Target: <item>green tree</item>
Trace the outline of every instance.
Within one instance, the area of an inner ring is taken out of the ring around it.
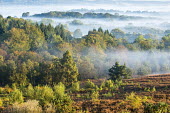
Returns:
[[[111,34],[115,36],[117,38],[124,38],[125,34],[125,32],[117,28],[115,30],[114,28],[111,32]]]
[[[129,70],[126,66],[127,65],[119,65],[119,64],[117,61],[114,66],[113,64],[113,67],[109,69],[109,73],[110,79],[115,81],[118,80],[122,80],[124,77],[126,79],[131,76],[131,72]]]
[[[30,49],[29,41],[29,37],[24,30],[16,28],[12,28],[10,31],[5,34],[4,33],[4,37],[7,37],[7,40],[4,41],[7,46],[8,46],[11,51],[26,51]]]
[[[14,72],[12,76],[10,76],[10,81],[11,79],[12,83],[16,83],[18,85],[26,85],[28,83],[27,78],[27,73],[28,71],[25,63],[22,63],[20,66],[16,67],[17,69],[15,74]]]
[[[61,69],[63,69],[62,78],[63,83],[67,84],[66,85],[66,86],[70,85],[78,80],[77,79],[77,78],[79,74],[78,71],[77,67],[74,61],[70,52],[69,51],[65,51],[67,52],[63,54],[63,58],[61,59],[61,63],[63,68]]]
[[[74,61],[70,52],[69,51],[65,51],[67,52],[63,54],[63,58],[62,59],[58,59],[54,60],[53,65],[54,65],[53,70],[54,68],[53,79],[53,83],[57,83],[55,81],[59,82],[57,81],[59,81],[63,83],[67,86],[69,86],[73,84],[75,82],[77,82],[77,78],[79,74],[78,71],[77,67]]]
[[[170,34],[167,35],[162,38],[162,42],[164,43],[164,47],[169,49],[170,47]]]
[[[26,43],[30,43],[30,47],[32,47],[29,49],[34,50],[41,49],[46,47],[45,38],[43,32],[40,31],[42,30],[40,30],[34,26],[30,25],[31,26],[26,26],[26,30],[25,30],[29,37],[29,41]]]
[[[103,29],[100,27],[99,29],[98,27],[98,32],[99,32],[103,33]]]
[[[29,84],[28,86],[23,93],[25,95],[23,96],[27,96],[25,97],[29,99],[34,99],[35,94],[34,96],[34,94],[35,92],[33,87],[32,84]]]
[[[82,37],[82,33],[80,29],[76,29],[73,34],[73,37],[76,38],[81,38]]]
[[[60,82],[59,84],[58,82],[58,84],[54,86],[54,93],[55,99],[54,97],[53,104],[55,105],[56,111],[58,113],[67,113],[65,112],[70,113],[72,110],[72,101],[70,97],[71,96],[68,96],[65,92],[65,85]]]

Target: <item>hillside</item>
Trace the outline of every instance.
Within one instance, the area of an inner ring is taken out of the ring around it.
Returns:
[[[108,113],[112,112],[113,113],[117,113],[118,111],[121,113],[124,111],[128,111],[134,113],[138,112],[143,113],[143,112],[148,113],[152,113],[144,111],[143,105],[139,106],[137,106],[139,107],[134,109],[132,105],[129,103],[129,99],[127,103],[127,96],[132,94],[132,92],[133,92],[140,97],[148,97],[148,103],[153,103],[155,104],[161,102],[165,102],[169,104],[170,104],[170,74],[160,74],[162,75],[157,74],[155,75],[149,75],[144,77],[132,79],[128,79],[123,81],[123,85],[117,89],[118,90],[112,92],[112,94],[113,96],[108,97],[104,94],[108,94],[109,91],[105,90],[100,91],[100,93],[99,100],[94,101],[87,99],[86,100],[76,99],[73,97],[75,100],[75,107],[80,109],[81,108],[85,110],[89,110],[89,112],[98,113]],[[97,84],[101,84],[101,80],[94,80],[93,82]],[[82,92],[77,93],[74,95],[82,95],[80,96],[87,94],[87,92],[82,93]],[[139,104],[140,100],[138,103],[137,100],[136,100],[135,104]],[[169,112],[170,111],[166,112],[169,113]],[[160,112],[163,113],[165,112]]]

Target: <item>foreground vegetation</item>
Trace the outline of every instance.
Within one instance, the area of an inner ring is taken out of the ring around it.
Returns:
[[[49,113],[53,113],[58,112],[56,113],[74,112],[78,113],[87,112],[93,112],[104,113],[108,112],[131,113],[169,113],[170,111],[169,106],[170,108],[170,98],[169,93],[170,89],[168,79],[169,81],[169,75],[160,78],[157,78],[160,76],[152,77],[147,77],[136,79],[129,79],[122,81],[116,81],[100,79],[98,80],[90,80],[79,82],[74,83],[71,87],[67,88],[62,83],[52,86],[35,86],[35,87],[30,84],[27,86],[19,86],[19,87],[14,84],[10,87],[9,86],[1,87],[0,90],[1,99],[0,100],[1,112],[16,113],[28,113],[33,112],[40,113],[44,112]]]

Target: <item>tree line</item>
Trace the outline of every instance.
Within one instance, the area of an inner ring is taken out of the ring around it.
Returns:
[[[136,19],[143,19],[143,17],[136,16],[132,16],[120,15],[117,13],[113,14],[109,13],[100,13],[88,12],[83,14],[79,12],[70,11],[66,12],[55,11],[51,11],[46,13],[36,14],[32,15],[32,17],[41,17],[56,18],[91,18],[93,19],[100,18],[98,19],[103,18],[110,18],[123,20]],[[30,16],[29,12],[26,12],[22,14],[22,17],[28,17]]]

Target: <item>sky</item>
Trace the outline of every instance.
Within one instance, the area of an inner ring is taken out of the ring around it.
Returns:
[[[118,1],[123,1],[127,2],[127,0],[5,0],[0,0],[0,2],[38,2],[36,1],[41,2],[75,2],[73,1],[79,2],[83,1],[92,2],[93,1],[98,2],[102,1],[103,2]],[[166,1],[170,1],[168,0],[128,0],[129,1],[162,1],[160,2]]]
[[[45,4],[50,3],[54,4],[55,3],[68,4],[72,3],[70,4],[85,4],[83,3],[90,4],[88,3],[93,4],[91,3],[96,4],[104,4],[119,3],[130,3],[135,4],[137,2],[143,2],[142,4],[144,4],[144,2],[148,2],[148,1],[153,2],[165,2],[169,1],[170,4],[170,0],[0,0],[0,5],[3,4],[10,4],[8,5],[17,4],[24,4],[28,5],[32,4],[30,5],[36,4],[34,5],[41,4]]]

